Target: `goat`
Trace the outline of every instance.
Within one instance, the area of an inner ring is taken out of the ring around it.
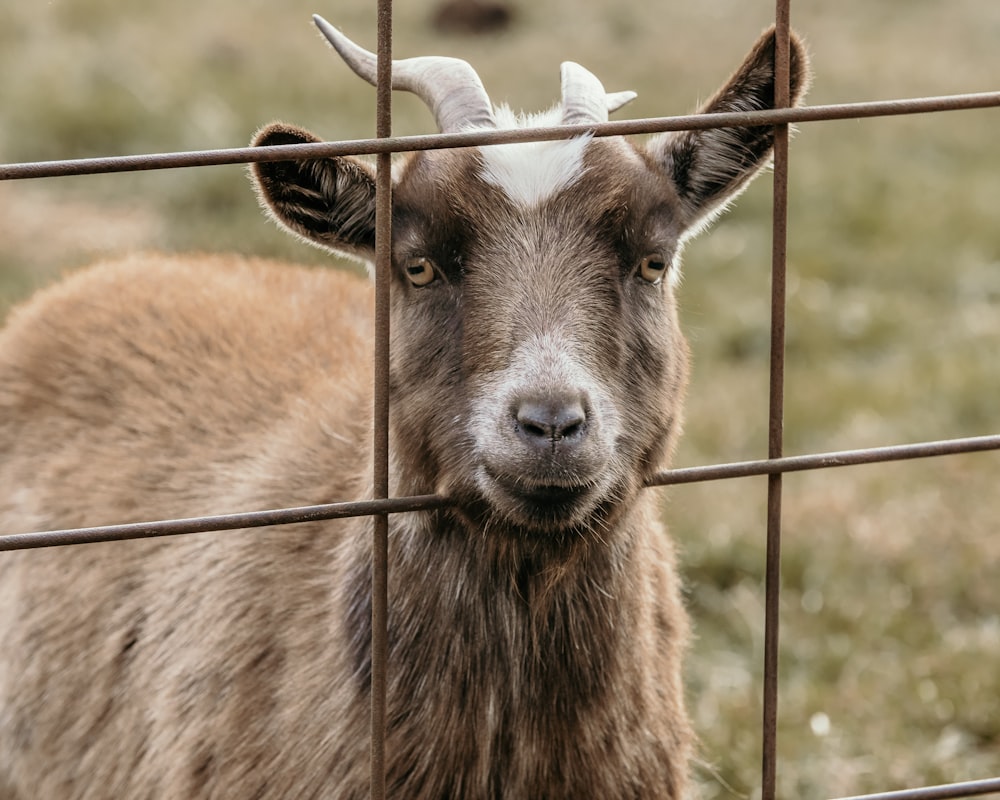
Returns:
[[[680,798],[694,737],[684,708],[681,669],[688,627],[672,548],[643,480],[667,464],[680,426],[689,355],[678,325],[675,291],[681,247],[769,162],[774,130],[753,126],[655,135],[643,144],[586,135],[563,141],[424,152],[407,157],[394,178],[391,298],[391,494],[441,493],[450,507],[390,517],[387,787],[398,798]],[[370,673],[370,518],[354,518],[246,532],[11,552],[0,556],[0,794],[10,798],[360,798],[367,794]],[[12,314],[0,338],[0,531],[42,530],[371,497],[371,288],[356,276],[230,256],[181,257],[137,255],[82,271],[39,293]],[[252,170],[262,205],[284,227],[322,248],[370,261],[374,252],[374,175],[366,161],[341,157],[257,164]],[[442,131],[603,122],[633,93],[607,94],[596,77],[574,63],[562,67],[562,102],[548,114],[524,117],[492,105],[472,67],[455,59],[415,58],[394,62],[392,87],[415,92],[431,107]],[[775,33],[771,30],[702,112],[745,111],[773,106]],[[375,58],[318,18],[322,31],[358,76],[374,81]],[[276,122],[257,133],[256,146],[316,141],[310,133]],[[791,96],[797,102],[806,84],[806,54],[792,37]]]

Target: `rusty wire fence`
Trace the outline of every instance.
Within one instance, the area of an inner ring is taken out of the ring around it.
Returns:
[[[789,108],[789,41],[791,0],[776,0],[775,18],[777,33],[775,110],[652,118],[592,125],[399,137],[392,136],[391,115],[392,0],[378,0],[378,47],[376,137],[372,139],[254,148],[239,148],[0,165],[0,181],[355,155],[377,156],[377,240],[375,278],[374,500],[65,530],[0,535],[0,551],[221,531],[359,516],[373,516],[371,798],[384,799],[387,649],[387,560],[388,514],[445,508],[451,502],[444,496],[389,497],[388,447],[389,443],[389,283],[391,227],[391,156],[395,153],[570,138],[577,135],[616,136],[723,127],[771,125],[775,127],[771,293],[770,395],[768,419],[768,455],[766,459],[666,470],[649,479],[648,487],[758,476],[768,476],[766,538],[761,797],[770,800],[776,795],[779,613],[782,527],[782,477],[786,473],[986,451],[1000,450],[1000,434],[786,457],[783,447],[788,170],[788,131],[791,124],[1000,107],[1000,91],[858,103]],[[1000,794],[1000,777],[858,796],[844,800],[931,800]]]

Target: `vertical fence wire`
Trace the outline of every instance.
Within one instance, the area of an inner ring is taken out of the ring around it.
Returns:
[[[768,459],[780,459],[783,455],[785,323],[787,258],[788,130],[786,123],[774,127],[774,160],[772,228],[770,374],[768,436]],[[774,800],[776,788],[778,679],[780,596],[781,568],[782,472],[768,475],[766,535],[762,760],[762,800]],[[775,57],[774,106],[781,109],[790,105],[790,0],[777,0],[775,18]]]
[[[375,338],[373,404],[373,496],[376,500],[389,498],[389,390],[391,223],[392,203],[391,152],[377,155],[376,191]],[[371,603],[371,643],[370,800],[386,800],[386,764],[385,741],[387,706],[388,616],[388,514],[378,514],[373,517]],[[392,0],[378,0],[378,31],[376,81],[376,138],[391,138],[392,24]]]

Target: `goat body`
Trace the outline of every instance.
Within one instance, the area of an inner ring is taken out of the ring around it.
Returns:
[[[679,677],[687,631],[672,549],[643,480],[666,465],[679,427],[688,360],[673,296],[681,246],[766,164],[773,140],[769,127],[663,134],[640,146],[612,138],[420,153],[406,160],[393,184],[391,494],[443,493],[453,501],[448,509],[390,517],[387,783],[399,798],[676,798],[682,795],[692,740]],[[370,519],[356,518],[242,532],[5,553],[0,556],[0,798],[359,798],[367,796],[370,659]],[[81,272],[40,293],[13,314],[0,338],[0,531],[17,532],[300,505],[371,496],[371,289],[350,274],[223,256],[191,258],[139,255]],[[370,261],[374,251],[374,177],[368,165],[351,157],[262,163],[253,168],[262,202],[282,225],[318,245]],[[444,129],[602,120],[629,97],[605,94],[597,79],[575,65],[563,66],[563,102],[553,115],[524,120],[489,105],[469,65],[447,62],[462,86],[440,85],[437,60],[415,59],[394,64],[398,87],[420,92]],[[748,110],[773,105],[773,32],[768,32],[704,111]],[[327,25],[323,30],[357,73],[370,79],[370,57]],[[299,128],[274,123],[254,138],[262,146],[315,140]],[[805,54],[793,38],[792,97],[800,97],[805,81]]]

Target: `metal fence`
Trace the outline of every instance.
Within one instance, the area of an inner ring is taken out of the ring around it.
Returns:
[[[448,497],[433,495],[397,498],[388,497],[389,321],[389,285],[391,222],[391,157],[393,153],[570,138],[588,132],[600,137],[723,127],[771,125],[775,127],[771,296],[770,395],[768,422],[768,455],[767,459],[663,471],[646,484],[656,486],[768,475],[766,536],[762,778],[762,800],[773,800],[776,792],[779,606],[782,527],[782,478],[785,473],[1000,449],[1000,434],[789,457],[783,453],[786,256],[788,176],[788,128],[789,124],[1000,107],[1000,92],[789,108],[789,24],[791,0],[776,0],[775,20],[777,31],[775,110],[652,118],[592,125],[401,137],[391,136],[390,97],[392,38],[392,0],[378,0],[378,48],[376,138],[350,141],[0,165],[0,180],[10,180],[355,155],[377,155],[377,242],[375,275],[374,500],[58,531],[0,535],[0,551],[238,529],[367,515],[375,519],[373,538],[371,773],[371,798],[384,799],[387,648],[387,558],[388,514],[437,509],[449,505]],[[1000,776],[980,780],[858,796],[849,800],[930,800],[1000,794]]]

